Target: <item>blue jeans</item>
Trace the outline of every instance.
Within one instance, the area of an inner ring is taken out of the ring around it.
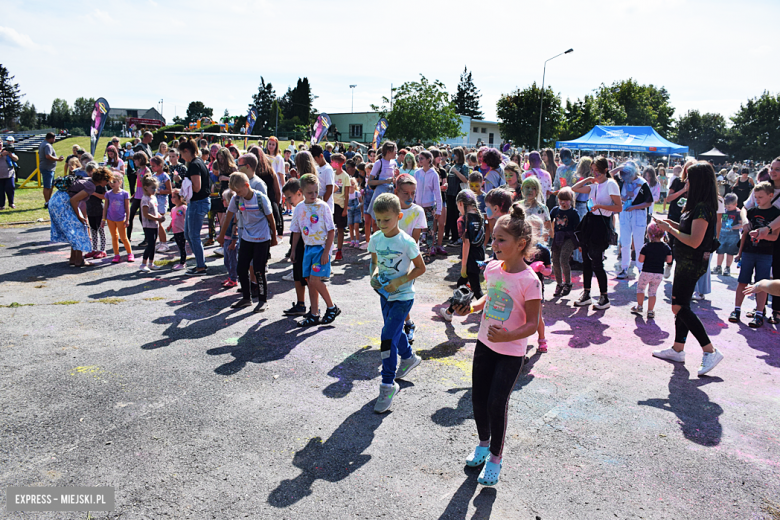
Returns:
[[[756,283],[765,279],[771,279],[771,271],[773,259],[773,254],[759,254],[748,252],[742,252],[742,262],[738,282],[746,284]],[[755,271],[755,282],[752,279]]]
[[[232,244],[232,238],[227,236],[226,235],[223,249],[224,257],[224,264],[227,270],[229,279],[233,281],[237,281],[237,257],[238,247],[232,250],[228,247]]]
[[[204,219],[210,209],[210,200],[208,198],[190,202],[185,216],[185,235],[189,243],[196,261],[196,268],[205,268],[205,259],[203,246],[200,237]]]
[[[398,354],[403,359],[409,359],[413,354],[404,330],[404,324],[415,300],[390,301],[380,295],[384,324],[381,335],[382,383],[387,384],[393,384],[396,375]]]

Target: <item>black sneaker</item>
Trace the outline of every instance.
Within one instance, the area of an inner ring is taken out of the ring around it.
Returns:
[[[302,303],[293,302],[293,304],[291,308],[284,311],[283,314],[287,316],[305,316],[307,312],[306,311],[306,304]]]
[[[232,304],[230,307],[234,309],[239,309],[248,307],[252,305],[252,301],[248,299],[243,299],[242,297],[242,299]]]
[[[148,246],[148,242],[145,240],[140,243],[139,243],[137,247],[142,248],[144,248]]]
[[[763,315],[756,314],[752,320],[748,324],[750,328],[759,328],[763,325],[764,319]]]
[[[208,274],[208,272],[206,268],[199,270],[196,268],[191,268],[187,270],[187,274],[191,276],[202,276]]]
[[[253,313],[257,313],[265,311],[267,308],[267,301],[261,300],[256,306],[253,311]]]
[[[597,303],[593,305],[594,309],[600,310],[604,310],[609,308],[611,306],[608,298],[606,295],[602,294],[599,299]]]
[[[738,323],[740,320],[740,311],[738,310],[734,310],[729,316],[728,321],[732,323]]]
[[[563,285],[557,285],[553,295],[555,297],[559,297],[562,295],[563,289]]]
[[[320,323],[320,319],[319,315],[314,315],[309,311],[305,316],[303,320],[297,322],[298,327],[308,327],[316,325]]]
[[[48,209],[49,203],[45,203],[44,205],[44,209]]]
[[[587,306],[591,304],[592,303],[592,299],[589,292],[584,291],[581,295],[574,303],[575,306]]]
[[[569,294],[570,294],[572,288],[572,284],[564,284],[562,288],[561,296],[566,296]]]

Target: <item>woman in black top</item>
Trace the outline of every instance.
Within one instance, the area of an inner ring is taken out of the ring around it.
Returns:
[[[447,214],[447,220],[445,230],[445,235],[450,237],[451,242],[457,242],[458,238],[458,233],[457,224],[459,213],[453,209],[457,208],[456,198],[462,189],[461,184],[464,183],[468,186],[468,180],[469,170],[465,163],[465,153],[462,147],[457,147],[452,150],[454,163],[449,169],[447,180],[447,190],[446,195],[447,207],[451,209]]]
[[[271,203],[273,216],[275,221],[278,235],[281,236],[284,230],[284,221],[282,216],[280,203],[281,199],[281,188],[279,185],[278,178],[266,156],[260,147],[256,146],[251,146],[248,152],[252,153],[258,157],[258,165],[254,174],[264,181],[268,189],[267,195]]]
[[[178,149],[187,166],[187,171],[183,178],[191,180],[192,186],[192,194],[185,217],[185,237],[189,242],[196,261],[196,266],[187,270],[189,275],[202,275],[207,274],[204,251],[200,237],[203,221],[210,209],[210,176],[208,168],[201,158],[199,149],[192,138],[178,145]]]
[[[740,176],[731,188],[732,193],[736,194],[738,199],[737,203],[737,207],[741,209],[744,205],[745,202],[749,197],[755,184],[752,178],[749,177],[749,168],[742,168]]]
[[[714,368],[723,358],[722,353],[714,348],[700,320],[690,308],[691,299],[697,281],[707,270],[710,256],[714,247],[718,202],[715,172],[712,165],[702,160],[690,166],[686,165],[689,194],[679,224],[669,219],[656,221],[660,228],[675,238],[674,244],[676,265],[672,293],[672,310],[675,315],[675,340],[672,348],[654,351],[653,355],[660,358],[684,363],[684,345],[689,331],[693,333],[705,353],[697,375],[704,375]]]

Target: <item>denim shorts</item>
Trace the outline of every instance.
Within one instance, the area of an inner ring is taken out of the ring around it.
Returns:
[[[758,254],[747,252],[742,252],[741,262],[742,262],[738,279],[738,283],[749,284],[754,283],[752,279],[755,270],[755,282],[771,278],[770,273],[773,259],[773,255],[769,254]]]
[[[303,277],[308,278],[309,276],[324,277],[330,277],[331,273],[331,263],[329,262],[325,265],[320,265],[321,258],[324,251],[324,246],[306,246],[305,249],[303,261],[302,272]]]
[[[362,214],[359,199],[351,199],[349,202],[347,211],[348,211],[347,217],[349,226],[362,223]]]
[[[55,176],[55,170],[48,171],[44,170],[40,170],[41,177],[44,189],[52,189],[53,185],[53,181]]]
[[[720,244],[716,254],[737,255],[739,252],[740,234],[739,230],[733,230],[731,231],[722,231],[719,238]]]

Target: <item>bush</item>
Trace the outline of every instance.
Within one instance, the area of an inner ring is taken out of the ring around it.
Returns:
[[[153,139],[150,145],[153,150],[159,149],[159,144],[163,141],[170,141],[173,137],[173,133],[177,132],[181,132],[185,129],[184,125],[171,125],[163,127],[153,132]],[[168,134],[166,138],[166,133]]]
[[[87,135],[83,128],[79,127],[74,127],[69,130],[70,135],[76,137],[80,137],[85,136]]]

